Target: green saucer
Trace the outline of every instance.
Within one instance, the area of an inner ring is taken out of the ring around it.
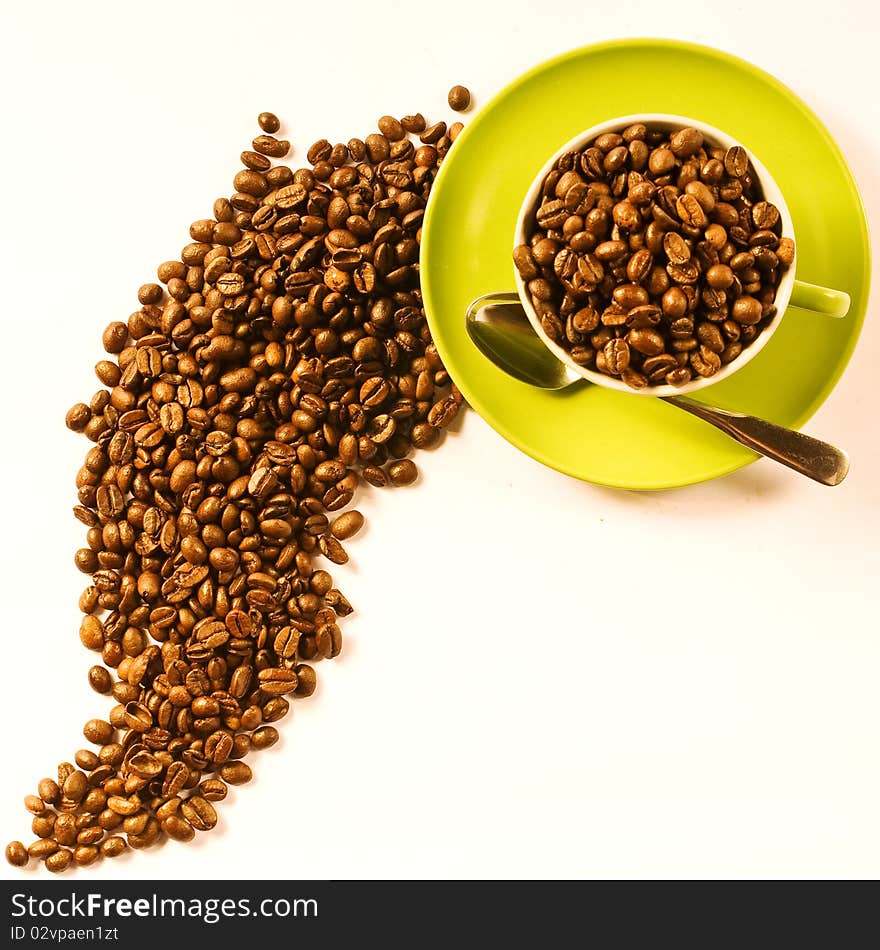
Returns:
[[[727,131],[760,158],[781,187],[793,217],[798,248],[797,278],[848,292],[853,300],[849,315],[840,321],[790,307],[778,331],[762,352],[738,373],[698,394],[703,401],[726,408],[742,410],[796,429],[809,419],[833,389],[855,346],[865,314],[870,275],[870,255],[865,215],[852,175],[831,136],[812,112],[784,85],[750,64],[712,49],[668,40],[641,39],[610,42],[575,50],[535,68],[502,91],[467,125],[447,157],[433,189],[423,228],[422,283],[429,322],[443,361],[472,407],[507,440],[546,465],[589,482],[632,489],[659,489],[692,484],[730,473],[758,457],[707,425],[658,400],[584,385],[557,392],[540,391],[511,379],[487,361],[471,343],[465,330],[465,312],[470,301],[488,292],[514,290],[511,254],[515,222],[523,196],[547,157],[578,132],[611,117],[633,113],[664,112],[694,117]]]

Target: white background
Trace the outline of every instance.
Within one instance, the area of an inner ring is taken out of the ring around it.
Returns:
[[[363,495],[370,528],[349,545],[353,562],[333,573],[358,610],[344,625],[344,656],[320,666],[320,691],[284,721],[280,746],[253,757],[257,781],[229,794],[216,832],[76,873],[80,880],[108,877],[186,878],[880,876],[880,658],[876,393],[880,329],[871,312],[846,377],[806,429],[849,449],[853,472],[840,489],[821,488],[765,461],[711,484],[654,495],[604,490],[566,478],[519,454],[470,411],[439,452],[421,454],[422,481],[413,488]],[[852,164],[876,234],[880,215],[877,13],[869,0],[825,4],[644,2],[464,3],[154,3],[145,4],[20,3],[6,7],[0,53],[2,91],[2,374],[0,599],[3,611],[2,838],[33,839],[20,798],[83,744],[80,725],[108,705],[85,684],[93,657],[79,645],[76,601],[84,580],[71,563],[84,531],[71,515],[76,470],[88,445],[62,425],[67,407],[95,391],[101,329],[136,308],[135,289],[187,242],[187,226],[226,193],[261,109],[277,111],[301,161],[311,141],[365,135],[380,114],[418,111],[447,119],[446,92],[455,81],[469,85],[478,105],[527,68],[569,47],[621,36],[673,36],[719,47],[751,60],[789,84],[825,121]]]

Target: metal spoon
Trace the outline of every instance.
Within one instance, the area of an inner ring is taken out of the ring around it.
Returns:
[[[476,299],[468,309],[466,324],[469,337],[485,356],[508,375],[533,386],[552,390],[564,388],[584,379],[553,355],[535,333],[516,294],[493,294]],[[749,415],[711,407],[683,396],[658,397],[704,420],[748,448],[825,485],[834,486],[843,481],[849,469],[849,459],[845,452],[829,444],[801,433]]]

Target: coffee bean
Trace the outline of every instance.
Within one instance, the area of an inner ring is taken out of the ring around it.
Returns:
[[[692,228],[701,229],[706,227],[708,223],[708,219],[705,212],[696,197],[690,194],[686,194],[679,197],[676,203],[676,210],[679,218],[686,225]]]
[[[217,814],[212,804],[203,797],[196,795],[185,800],[180,807],[182,815],[195,829],[203,831],[212,829],[217,824]]]
[[[395,118],[389,115],[384,115],[378,121],[378,127],[380,132],[388,141],[393,142],[399,141],[405,137],[406,131],[400,122]]]
[[[618,339],[613,339],[606,344],[603,350],[606,367],[608,372],[614,375],[618,375],[629,366],[630,358],[630,349],[628,345],[624,340]]]
[[[83,432],[93,416],[89,407],[83,403],[76,403],[67,413],[65,421],[68,428],[75,432]]]
[[[746,295],[739,298],[734,302],[732,310],[732,316],[738,323],[746,325],[752,325],[758,323],[762,316],[762,307],[760,301],[751,296]]]
[[[98,858],[100,853],[97,847],[81,844],[74,848],[72,854],[73,860],[78,866],[85,867],[95,862]]]
[[[27,865],[30,857],[27,850],[21,841],[12,841],[6,847],[5,855],[8,862],[12,865],[18,867],[23,867]]]
[[[615,288],[613,292],[612,298],[615,303],[625,311],[647,304],[650,298],[647,290],[638,284],[624,283]]]
[[[703,144],[703,135],[699,130],[689,127],[677,130],[670,136],[669,143],[669,148],[677,158],[688,158],[699,150]]]
[[[249,783],[253,777],[251,768],[244,762],[237,761],[222,766],[219,772],[220,778],[225,782],[231,785],[239,785]]]
[[[405,116],[399,121],[406,132],[416,134],[423,132],[426,127],[426,121],[424,116],[419,112],[414,114]]]
[[[319,539],[319,548],[322,554],[335,564],[346,564],[349,558],[347,553],[337,539],[331,536],[323,535]]]
[[[671,263],[667,266],[666,271],[674,283],[681,285],[692,285],[696,283],[700,275],[700,267],[695,261],[691,260],[680,264]]]
[[[536,278],[541,273],[532,253],[532,249],[527,245],[520,245],[514,249],[513,255],[514,263],[522,278],[527,281]]]
[[[125,705],[122,718],[124,723],[127,727],[135,732],[144,733],[153,725],[152,715],[147,707],[139,703],[132,701]]]
[[[664,236],[663,243],[663,248],[668,260],[672,263],[679,264],[684,263],[690,259],[691,255],[691,251],[690,247],[681,235],[676,232],[671,231]]]
[[[749,161],[748,155],[745,149],[740,146],[733,146],[726,151],[724,158],[724,168],[728,175],[734,178],[741,178],[747,173]]]
[[[261,671],[258,675],[259,687],[267,696],[281,696],[293,691],[297,684],[296,674],[287,669],[270,668]]]
[[[100,763],[99,757],[95,753],[90,750],[83,749],[76,752],[74,759],[77,766],[85,772],[89,772],[96,768]]]
[[[276,133],[280,128],[280,121],[276,115],[270,112],[261,112],[258,117],[258,123],[262,131],[271,134]]]
[[[634,253],[627,263],[626,274],[628,280],[632,283],[640,283],[647,278],[651,270],[653,263],[653,258],[651,252],[645,248],[641,248]]]
[[[61,796],[61,789],[57,782],[49,778],[43,778],[38,784],[38,793],[40,798],[47,804],[54,804],[60,800]]]
[[[97,719],[91,719],[85,725],[83,729],[83,734],[88,741],[98,745],[104,745],[111,741],[114,733],[113,727],[108,721]]]
[[[780,239],[776,249],[776,254],[779,262],[785,267],[790,267],[794,261],[795,253],[795,246],[794,241],[790,238],[784,237]]]
[[[544,229],[551,230],[561,227],[567,217],[567,213],[563,202],[559,199],[544,202],[539,208],[536,215],[536,219],[539,226]]]
[[[106,838],[100,845],[100,851],[103,856],[110,858],[118,856],[124,852],[127,846],[124,838],[117,835]]]
[[[732,270],[729,266],[722,264],[715,264],[706,271],[706,281],[709,286],[716,289],[728,289],[733,283],[735,278]]]
[[[766,201],[760,201],[752,206],[751,212],[752,220],[756,229],[763,230],[771,230],[779,224],[780,218],[779,212],[776,206]]]
[[[334,537],[340,540],[345,540],[353,536],[360,530],[364,523],[364,516],[358,511],[352,510],[345,513],[334,520],[331,525],[331,531]]]
[[[471,101],[471,94],[467,87],[460,85],[455,85],[449,90],[448,97],[448,104],[453,111],[462,112],[468,109]]]
[[[39,796],[31,795],[27,795],[24,799],[25,808],[37,816],[45,812],[46,808],[45,804]]]
[[[184,817],[180,815],[174,814],[164,819],[161,824],[162,830],[171,838],[178,841],[187,842],[192,840],[195,836],[195,830],[192,824]]]
[[[408,459],[402,459],[391,464],[388,469],[388,475],[393,485],[398,486],[404,486],[412,484],[418,477],[418,470],[414,462]]]
[[[450,396],[444,398],[433,404],[428,413],[427,421],[430,426],[437,428],[446,428],[456,416],[460,407],[460,403]]]
[[[27,852],[30,857],[40,860],[44,860],[59,849],[57,842],[50,838],[40,838],[27,847]]]
[[[60,848],[45,858],[45,868],[54,873],[59,873],[65,871],[70,865],[72,858],[71,852],[64,848]]]
[[[332,623],[322,625],[316,630],[315,641],[315,646],[319,655],[326,659],[330,659],[340,654],[342,647],[342,634],[337,624]]]
[[[626,338],[629,346],[646,356],[656,356],[662,353],[665,348],[665,341],[662,335],[658,332],[654,330],[646,328],[637,328],[630,331]]]
[[[281,158],[287,155],[290,149],[290,143],[285,140],[279,140],[271,135],[260,135],[255,138],[252,144],[255,152],[275,158]]]
[[[106,351],[111,354],[118,354],[122,352],[128,340],[128,327],[122,322],[116,321],[110,323],[103,332],[103,344]]]
[[[274,727],[268,726],[263,726],[251,733],[251,743],[254,749],[264,749],[273,746],[279,740],[279,733]],[[298,683],[296,693],[301,685],[301,678],[298,674]]]
[[[697,335],[700,343],[711,351],[719,354],[723,352],[725,345],[722,333],[716,324],[707,322],[701,322],[697,328]]]
[[[616,225],[620,228],[629,231],[634,230],[639,227],[641,221],[641,217],[639,212],[635,205],[628,201],[621,201],[614,205],[612,212],[612,216]]]

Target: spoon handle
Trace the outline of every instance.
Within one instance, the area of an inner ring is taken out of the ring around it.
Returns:
[[[804,434],[749,415],[711,407],[682,396],[668,396],[664,400],[694,415],[721,430],[736,441],[762,455],[778,462],[825,485],[834,486],[840,484],[846,476],[849,469],[849,459],[845,452],[827,443]]]

